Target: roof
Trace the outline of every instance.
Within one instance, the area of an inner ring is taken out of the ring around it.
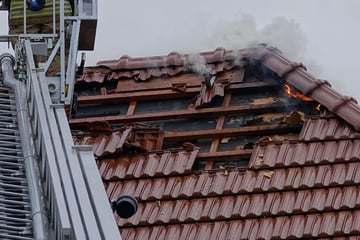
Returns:
[[[139,201],[139,208],[136,214],[128,219],[122,219],[115,215],[123,239],[240,239],[300,238],[318,238],[341,237],[354,238],[360,234],[358,220],[360,208],[359,198],[360,166],[360,107],[353,98],[344,96],[337,92],[325,81],[319,80],[308,72],[304,66],[287,60],[278,49],[262,44],[256,48],[240,50],[227,50],[220,48],[213,51],[196,54],[182,54],[173,52],[168,55],[145,58],[132,58],[126,55],[118,60],[102,61],[93,67],[86,68],[83,76],[76,81],[76,97],[69,120],[75,143],[93,145],[93,150],[110,201],[122,195],[131,195]]]

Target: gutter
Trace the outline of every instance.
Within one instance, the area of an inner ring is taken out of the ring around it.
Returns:
[[[48,223],[47,216],[43,199],[38,171],[37,160],[36,160],[32,142],[32,138],[29,131],[31,129],[29,113],[26,98],[26,88],[24,83],[15,78],[13,68],[15,61],[13,56],[9,54],[2,54],[0,57],[0,65],[4,80],[4,86],[11,88],[15,93],[17,112],[18,127],[20,132],[23,154],[24,158],[25,172],[28,182],[32,214],[32,223],[34,239],[39,240],[48,240]]]

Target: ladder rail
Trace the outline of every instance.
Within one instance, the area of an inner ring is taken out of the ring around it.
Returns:
[[[74,147],[71,134],[63,104],[70,104],[72,100],[75,80],[75,70],[78,50],[93,50],[97,20],[97,0],[75,0],[75,16],[64,16],[64,0],[59,0],[59,18],[56,19],[55,0],[51,0],[53,8],[52,24],[53,28],[52,33],[42,34],[28,33],[26,11],[24,11],[23,23],[24,29],[22,34],[7,36],[7,39],[16,38],[15,56],[19,66],[17,76],[19,80],[15,79],[13,69],[7,69],[11,74],[11,83],[6,84],[17,91],[15,99],[3,99],[7,92],[0,91],[0,147],[0,171],[15,177],[12,179],[6,178],[0,178],[0,193],[7,193],[8,187],[19,192],[11,192],[6,201],[0,201],[0,211],[8,213],[2,220],[0,216],[0,225],[8,221],[9,226],[13,223],[12,218],[19,215],[31,215],[32,219],[33,233],[35,239],[103,239],[108,240],[121,239],[120,234],[93,155],[88,146]],[[13,111],[7,107],[10,102],[16,103],[19,127],[21,128],[20,136],[14,128],[14,124],[8,116]],[[45,74],[58,54],[60,55],[60,74],[51,77]],[[51,48],[50,57],[42,64],[36,65],[34,61],[34,55],[41,55]],[[66,46],[68,40],[65,25],[71,21],[72,26],[69,53],[67,57]],[[12,149],[11,154],[6,151],[11,144],[5,140],[9,136],[13,137],[16,142],[12,147],[23,147],[23,152]],[[14,209],[8,211],[3,207],[6,203],[22,205],[25,209]],[[26,172],[27,179],[31,181],[28,189],[19,176],[24,175],[22,171]],[[4,163],[1,158],[8,156],[11,160],[9,164]],[[28,204],[22,204],[22,199],[32,201]],[[44,205],[46,205],[47,215],[44,220]],[[16,229],[10,229],[5,235],[10,236],[10,232]],[[0,56],[1,62],[9,58]],[[45,41],[37,42],[33,39],[41,39]],[[55,91],[50,91],[50,86],[54,87]],[[23,223],[29,224],[27,220]],[[24,0],[24,10],[26,5]]]
[[[72,228],[71,218],[74,222],[82,220],[78,215],[78,211],[73,205],[69,205],[65,202],[68,200],[68,202],[74,201],[74,197],[71,192],[67,194],[68,199],[66,200],[66,196],[64,192],[72,190],[65,186],[71,186],[71,182],[66,180],[66,171],[65,173],[60,170],[62,166],[57,163],[58,159],[62,157],[57,151],[59,150],[55,144],[50,129],[51,127],[47,118],[47,108],[49,103],[45,103],[43,99],[43,94],[48,94],[48,92],[42,93],[39,83],[40,79],[38,79],[39,73],[36,69],[32,58],[28,58],[28,71],[30,75],[29,81],[27,85],[27,96],[31,111],[32,117],[32,127],[36,133],[35,148],[40,157],[40,173],[45,184],[43,187],[48,201],[51,219],[58,225],[54,227],[57,239],[70,239],[72,235],[76,239],[86,239],[86,235],[82,227]],[[25,48],[28,55],[32,52],[29,40],[25,40]],[[72,217],[68,214],[72,214]]]
[[[0,59],[2,73],[4,77],[4,85],[10,88],[14,91],[16,102],[16,110],[17,124],[22,141],[22,145],[24,168],[25,173],[28,180],[28,184],[32,213],[33,230],[35,239],[47,239],[47,219],[46,212],[44,208],[45,206],[42,198],[41,187],[39,184],[37,172],[38,167],[36,159],[35,159],[29,130],[30,128],[27,105],[25,95],[25,88],[24,83],[16,80],[13,73],[14,59],[8,55],[2,55]],[[6,189],[6,190],[15,187],[4,184],[2,184],[1,188]]]
[[[32,126],[37,136],[47,135],[48,141],[37,139],[35,149],[41,149],[40,144],[45,142],[52,146],[51,154],[54,159],[53,167],[57,169],[59,177],[55,179],[61,183],[64,201],[62,204],[66,205],[71,224],[71,230],[74,234],[74,239],[87,239],[90,235],[92,239],[121,239],[120,234],[114,219],[109,201],[108,202],[105,190],[100,182],[102,181],[98,171],[93,171],[92,178],[87,177],[86,172],[79,158],[79,149],[74,148],[71,134],[63,104],[53,104],[50,97],[47,87],[45,74],[41,71],[37,71],[33,65],[29,64],[31,75],[28,85],[28,96],[33,119],[37,119],[37,121],[33,121]],[[45,158],[41,157],[40,174],[44,176],[54,174],[47,169],[49,155]],[[96,162],[92,154],[85,157],[81,155],[82,162],[86,162],[88,170],[90,165],[96,169]],[[52,189],[48,186],[55,183],[49,178],[45,180],[47,194],[52,194]],[[25,45],[28,53],[31,52],[30,41],[25,40]],[[39,151],[48,154],[47,149],[43,149]],[[101,186],[102,188],[93,189],[95,186]],[[56,213],[56,209],[51,211]]]

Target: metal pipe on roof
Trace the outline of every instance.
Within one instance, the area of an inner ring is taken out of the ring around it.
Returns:
[[[26,91],[25,84],[15,78],[13,68],[15,61],[13,56],[9,54],[2,54],[0,57],[0,61],[1,69],[4,80],[4,86],[11,88],[15,93],[17,112],[18,126],[21,138],[23,153],[24,157],[25,173],[28,180],[28,184],[31,204],[32,220],[34,239],[39,240],[44,240],[48,239],[48,223],[46,213],[42,196],[40,183],[38,173],[38,168],[32,145],[32,139],[30,135],[29,128],[31,130],[29,113],[26,100]]]

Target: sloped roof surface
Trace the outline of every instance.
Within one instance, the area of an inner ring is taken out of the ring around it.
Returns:
[[[231,61],[238,62],[247,58],[258,60],[267,67],[269,68],[282,79],[286,81],[305,95],[309,96],[325,106],[331,111],[336,113],[345,120],[347,121],[357,129],[360,129],[360,119],[355,117],[360,115],[360,108],[355,99],[351,97],[341,95],[332,89],[329,83],[318,79],[306,71],[306,68],[301,64],[295,63],[288,60],[275,48],[264,45],[260,45],[255,49],[251,49],[232,51],[227,51],[223,48],[219,48],[212,52],[206,52],[201,54],[201,60],[206,62],[211,68],[212,74],[215,74],[218,70],[229,69],[236,64],[227,65],[225,61]],[[167,56],[147,58],[137,58],[133,59],[127,56],[121,58],[115,61],[107,61],[99,62],[98,65],[109,69],[104,71],[101,67],[95,71],[97,78],[93,78],[94,71],[88,70],[79,81],[102,81],[117,78],[123,76],[144,80],[150,77],[157,77],[162,76],[162,73],[154,74],[146,74],[147,78],[142,76],[144,71],[161,71],[161,68],[167,69],[163,74],[172,76],[186,70],[185,65],[190,65],[197,61],[197,56],[189,55],[183,55],[173,52]],[[120,75],[113,75],[114,70],[122,70]]]
[[[256,239],[323,238],[356,239],[359,234],[360,193],[359,189],[360,177],[360,109],[355,100],[338,93],[325,82],[317,79],[306,71],[305,66],[288,61],[277,49],[261,44],[258,48],[232,51],[219,48],[214,51],[192,55],[184,55],[174,52],[166,56],[143,58],[132,58],[126,56],[114,61],[102,61],[95,67],[87,68],[84,75],[76,81],[77,100],[69,120],[77,144],[92,144],[93,148],[109,199],[113,200],[122,195],[131,195],[139,201],[138,213],[128,219],[122,219],[115,215],[123,239]]]

